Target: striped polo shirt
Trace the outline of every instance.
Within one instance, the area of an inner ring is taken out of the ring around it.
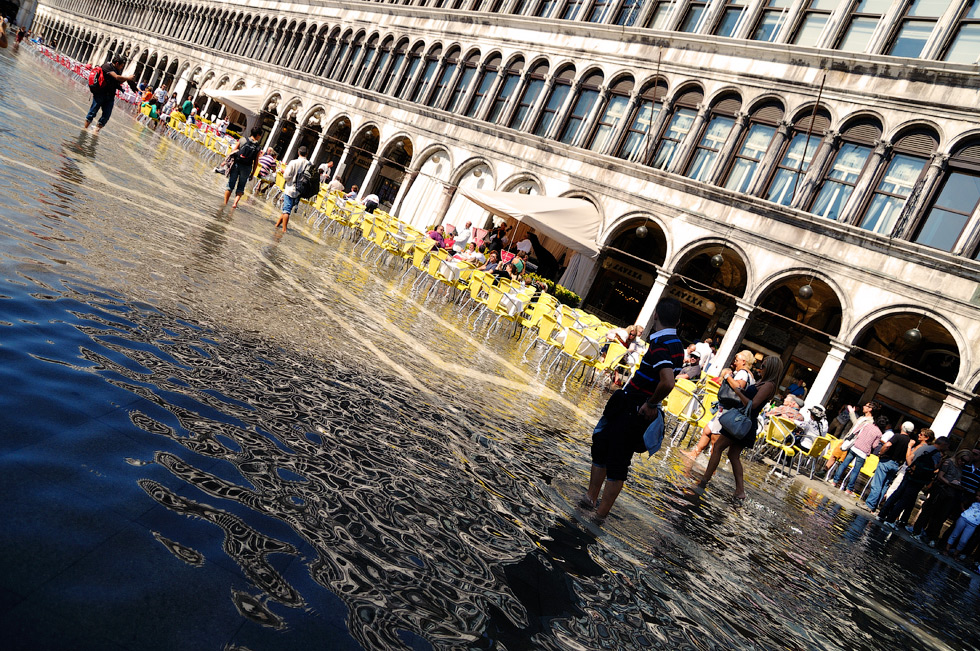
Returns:
[[[684,347],[676,332],[676,328],[666,328],[652,334],[649,339],[649,348],[642,359],[639,367],[629,383],[624,389],[625,393],[635,396],[643,395],[650,396],[655,392],[658,385],[660,372],[664,366],[668,366],[672,369],[675,376],[679,373],[683,364],[684,354]]]

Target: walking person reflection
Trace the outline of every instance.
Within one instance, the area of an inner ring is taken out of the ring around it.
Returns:
[[[727,382],[744,405],[751,403],[751,418],[754,423],[763,409],[776,393],[778,380],[783,373],[783,364],[777,356],[767,356],[762,363],[762,377],[757,383],[742,389],[730,374],[722,380]],[[739,501],[745,498],[743,471],[740,455],[743,449],[753,447],[756,439],[756,432],[752,432],[739,442],[730,438],[722,426],[718,439],[713,446],[705,472],[698,486],[702,489],[706,488],[719,464],[722,454],[727,450],[735,481],[735,489],[734,498]]]

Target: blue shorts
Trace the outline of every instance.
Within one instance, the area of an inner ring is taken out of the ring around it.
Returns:
[[[234,193],[239,196],[244,194],[245,187],[251,172],[251,165],[241,165],[234,163],[231,167],[229,172],[227,190]]]
[[[284,194],[283,197],[282,214],[291,214],[300,201],[300,199],[298,196],[294,198],[288,195]]]

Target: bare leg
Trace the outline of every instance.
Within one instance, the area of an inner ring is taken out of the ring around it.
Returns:
[[[91,123],[91,121],[90,120],[86,120],[84,124],[84,128],[87,129],[88,129]]]
[[[728,457],[731,463],[736,486],[734,496],[735,499],[745,499],[743,469],[740,457],[743,447],[737,444],[731,444],[728,448]]]
[[[707,447],[711,443],[713,438],[717,440],[717,435],[712,435],[708,425],[703,428],[701,437],[696,446],[690,451],[685,453],[693,459],[696,459]]]
[[[227,205],[231,195],[231,191],[230,190],[226,190],[224,194],[224,205]]]
[[[610,480],[605,483],[605,487],[602,494],[601,502],[595,514],[599,518],[605,518],[608,514],[622,489],[624,485],[625,481],[614,481]]]
[[[237,208],[238,205],[243,195],[241,194],[237,194],[234,202],[232,208]],[[227,204],[227,200],[226,198],[226,202]]]
[[[731,440],[726,437],[720,437],[712,448],[711,454],[704,474],[698,485],[703,488],[707,486],[719,464],[721,456],[725,449],[731,445]]]
[[[590,481],[587,496],[594,505],[597,501],[604,481],[606,477],[606,469],[593,465],[591,468]]]

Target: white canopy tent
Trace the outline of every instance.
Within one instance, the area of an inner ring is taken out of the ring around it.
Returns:
[[[203,93],[222,104],[227,108],[237,111],[246,116],[246,123],[245,130],[246,134],[257,122],[261,113],[263,100],[268,93],[263,89],[257,87],[238,90],[214,89],[202,88]]]
[[[597,208],[591,203],[581,199],[552,197],[541,195],[528,195],[510,192],[486,191],[461,187],[460,192],[467,198],[498,217],[509,218],[533,225],[538,232],[589,258],[597,257],[599,250],[596,240],[600,225],[600,218]]]

